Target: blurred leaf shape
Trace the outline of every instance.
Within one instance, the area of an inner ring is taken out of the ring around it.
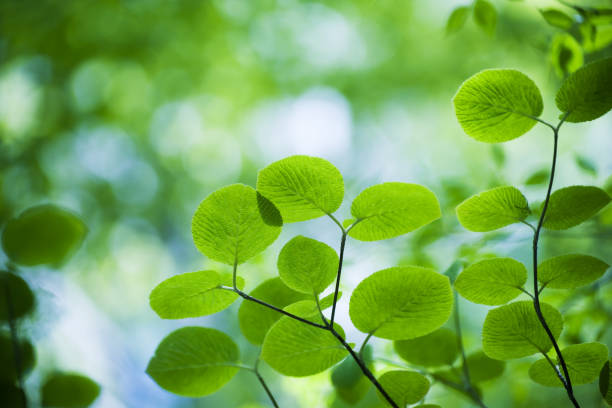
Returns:
[[[597,168],[595,164],[592,160],[587,157],[582,155],[576,154],[574,157],[576,163],[580,169],[589,174],[593,176],[597,176]]]
[[[21,318],[31,312],[34,308],[35,298],[33,293],[26,281],[14,274],[9,272],[0,271],[0,321],[9,321],[10,318],[15,319]]]
[[[344,401],[352,405],[356,404],[363,399],[369,390],[371,384],[369,380],[363,373],[361,369],[352,357],[348,356],[331,371],[331,381],[338,396]],[[367,344],[361,355],[367,367],[372,369],[372,348]]]
[[[487,0],[476,0],[473,6],[473,12],[474,20],[477,26],[481,28],[487,34],[492,36],[495,32],[497,21],[497,12],[494,6]]]
[[[538,266],[538,280],[543,287],[547,287],[555,289],[572,289],[586,285],[598,279],[603,275],[610,265],[603,261],[592,256],[579,254],[568,254],[547,259]]]
[[[397,354],[404,360],[412,364],[427,367],[432,367],[452,365],[459,353],[457,339],[457,337],[453,331],[445,328],[441,328],[424,336],[412,339],[395,341],[394,348]]]
[[[584,59],[583,50],[579,43],[569,34],[563,33],[555,36],[552,41],[550,52],[550,60],[556,74],[560,78],[564,78],[584,65]]]
[[[491,259],[486,259],[471,265],[464,269],[459,275],[455,283],[455,288],[459,294],[469,301],[480,304],[489,305],[502,305],[512,300],[521,294],[523,286],[527,279],[527,271],[524,265],[520,262],[511,258],[495,258]]]
[[[580,224],[592,217],[609,203],[611,199],[609,195],[601,189],[593,186],[570,186],[554,191],[550,197],[548,208],[544,221],[543,227],[551,230],[562,230],[570,228]]]
[[[536,171],[529,175],[525,182],[525,185],[539,185],[547,183],[549,179],[550,175],[550,171],[546,169],[542,169],[537,171]]]
[[[601,370],[599,380],[599,389],[602,396],[608,405],[612,405],[612,377],[610,374],[610,368],[612,360],[608,360],[604,365]]]
[[[523,221],[530,213],[528,203],[521,191],[514,187],[510,186],[505,186],[492,189],[473,196],[467,199],[457,206],[456,211],[459,222],[468,230],[478,232],[483,232],[492,231],[514,223]]]
[[[403,408],[410,404],[414,404],[423,398],[429,390],[430,384],[426,377],[414,371],[402,370],[393,370],[385,373],[378,378],[379,382],[392,399],[399,407]],[[379,397],[385,401],[384,397],[378,392]]]
[[[551,8],[544,9],[539,10],[542,16],[548,24],[554,27],[559,28],[564,30],[568,30],[572,27],[573,23],[573,19],[569,16],[563,12],[557,9]]]
[[[447,35],[455,33],[459,31],[465,24],[470,13],[470,7],[466,6],[461,6],[455,8],[451,13],[447,21],[446,28],[446,33]]]
[[[0,382],[6,382],[13,383],[18,379],[18,375],[16,367],[15,350],[10,333],[2,331],[4,332],[0,332]],[[20,370],[21,378],[25,378],[28,373],[33,369],[36,361],[35,350],[32,344],[27,339],[19,339],[17,342],[19,352]]]
[[[504,373],[506,362],[490,358],[482,350],[469,354],[465,360],[469,370],[470,380],[475,383],[488,381],[499,377]]]
[[[100,393],[100,386],[94,381],[89,378],[82,375],[70,373],[55,373],[46,378],[41,390],[42,407],[73,408],[84,408],[89,406],[96,400]]]

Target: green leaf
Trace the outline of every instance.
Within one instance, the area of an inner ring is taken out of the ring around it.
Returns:
[[[551,63],[558,77],[563,78],[579,69],[584,63],[584,54],[583,49],[579,43],[575,40],[573,36],[565,33],[559,34],[554,37],[551,45],[550,56]]]
[[[459,353],[457,341],[457,337],[453,331],[445,328],[441,328],[427,335],[412,339],[395,341],[394,346],[395,350],[400,357],[411,364],[428,367],[432,367],[448,365],[452,365]]]
[[[415,184],[395,182],[388,182],[369,187],[362,191],[353,201],[351,207],[351,214],[358,222],[349,232],[350,237],[363,241],[372,241],[388,239],[405,234],[432,222],[441,216],[440,208],[437,198],[430,190],[422,186]]]
[[[459,294],[468,300],[475,303],[487,305],[499,305],[504,304],[517,297],[522,293],[521,289],[527,280],[527,271],[525,267],[522,263],[511,258],[494,258],[492,259],[486,259],[471,265],[465,269],[458,277],[455,283],[455,288]]]
[[[32,266],[44,264],[58,266],[65,262],[79,247],[87,234],[87,229],[84,223],[74,213],[53,205],[42,205],[28,208],[19,216],[8,221],[2,234],[2,244],[5,254],[15,263],[26,266]]]
[[[29,286],[21,277],[9,272],[0,271],[0,322],[9,320],[10,314],[14,320],[20,318],[33,311],[35,298],[33,293]],[[11,305],[11,312],[9,315],[9,301]]]
[[[256,345],[261,345],[267,332],[270,328],[282,315],[275,311],[251,301],[244,300],[239,308],[238,317],[240,328],[242,332],[248,341]],[[283,308],[300,300],[310,299],[312,297],[295,291],[289,288],[278,277],[265,281],[255,288],[249,295],[279,308]]]
[[[591,186],[571,186],[557,190],[551,195],[543,226],[550,230],[560,230],[567,229],[580,224],[593,216],[603,208],[611,201],[610,197],[606,192],[599,188]]]
[[[470,380],[475,383],[483,382],[497,378],[503,374],[505,367],[505,362],[489,358],[483,351],[478,351],[469,355],[466,358],[468,369],[469,367]]]
[[[547,183],[549,179],[550,175],[550,174],[549,170],[543,169],[542,169],[533,173],[529,176],[525,182],[526,185],[539,185]]]
[[[325,243],[309,238],[302,236],[296,236],[284,246],[279,255],[277,265],[280,277],[287,286],[296,291],[307,294],[313,294],[317,295],[327,288],[335,279],[339,261],[336,251]]]
[[[470,12],[470,7],[465,6],[461,6],[454,9],[450,15],[447,21],[446,28],[446,34],[452,34],[459,31],[465,24]]]
[[[538,280],[543,286],[558,289],[571,289],[586,285],[600,278],[610,266],[605,262],[592,256],[576,254],[569,254],[548,259],[538,266]]]
[[[604,344],[598,343],[586,343],[568,346],[561,351],[568,369],[569,375],[573,385],[578,385],[591,383],[597,379],[602,368],[608,358],[608,349]],[[564,386],[554,370],[546,359],[542,358],[531,365],[529,371],[529,375],[532,380],[542,385],[552,387],[562,387]],[[555,363],[558,367],[559,363],[557,359]]]
[[[563,112],[560,117],[564,117],[569,112],[566,121],[571,122],[583,122],[596,119],[609,111],[612,107],[612,57],[608,57],[586,65],[579,69],[568,77],[562,85],[556,96],[556,105]]]
[[[361,369],[352,357],[348,356],[338,365],[334,367],[331,373],[331,381],[339,397],[346,402],[353,405],[362,400],[369,390],[371,384],[369,380],[363,373]],[[372,348],[367,344],[363,352],[363,359],[368,367],[372,368],[371,359],[372,361]]]
[[[229,381],[236,374],[239,355],[238,347],[228,335],[215,329],[200,327],[184,327],[173,332],[161,341],[149,363],[146,372],[159,385],[166,390],[179,395],[193,397],[198,397],[214,393]]]
[[[414,371],[402,370],[393,370],[387,372],[380,376],[378,380],[381,385],[398,406],[403,408],[410,404],[414,404],[423,398],[429,390],[430,384],[426,377]],[[386,401],[382,395],[378,393],[379,397],[384,401]]]
[[[545,353],[550,349],[552,345],[535,312],[533,302],[529,301],[518,301],[490,310],[484,322],[482,335],[483,339],[483,350],[488,357],[500,360],[506,360],[524,357],[540,352]],[[563,320],[561,314],[553,307],[545,303],[541,303],[541,311],[555,339],[558,339],[563,327]]]
[[[493,35],[495,31],[497,20],[497,13],[495,8],[489,1],[485,0],[476,0],[474,4],[474,8],[473,10],[475,23],[484,31],[489,35]]]
[[[273,204],[257,192],[251,187],[240,184],[235,184],[219,189],[211,194],[201,202],[192,219],[192,233],[194,242],[198,250],[210,259],[230,265],[243,263],[262,251],[275,241],[281,231],[282,221],[280,214]]]
[[[76,408],[84,408],[90,406],[96,399],[100,393],[100,386],[95,382],[89,378],[78,374],[60,373],[54,373],[46,379],[41,391],[42,397],[42,406],[47,407]]]
[[[468,230],[478,232],[485,232],[495,230],[511,224],[523,221],[530,214],[530,210],[526,198],[516,187],[506,186],[492,189],[473,196],[467,199],[457,206],[456,211],[459,222]]]
[[[567,30],[571,28],[573,24],[573,19],[566,14],[556,9],[550,8],[545,9],[541,9],[539,10],[542,16],[546,21],[551,26],[565,30]]]
[[[216,313],[226,308],[235,301],[238,295],[232,291],[220,289],[221,285],[232,287],[233,282],[231,273],[220,274],[209,270],[181,274],[172,277],[157,285],[150,294],[150,307],[163,319],[178,319],[203,316]],[[237,276],[237,285],[240,290],[244,287],[244,280]]]
[[[341,173],[329,162],[320,158],[300,155],[296,155],[274,162],[259,172],[257,180],[257,190],[275,204],[279,210],[285,223],[304,221],[335,212],[341,204],[344,196],[344,185]]]
[[[453,296],[448,277],[439,274],[431,269],[411,266],[389,268],[376,272],[360,282],[352,294],[349,309],[350,317],[356,328],[365,333],[373,333],[377,337],[395,340],[409,339],[423,336],[432,332],[442,326],[448,319],[452,310]]]
[[[333,302],[334,294],[332,293],[319,301],[319,307],[318,308],[316,301],[312,300],[301,300],[284,307],[283,310],[303,318],[323,324],[320,318],[319,308],[320,307],[322,311],[332,306]],[[338,291],[338,300],[342,297],[342,292]]]
[[[273,369],[284,375],[294,377],[301,377],[313,375],[326,370],[340,361],[347,356],[347,351],[330,331],[325,330],[305,324],[289,317],[284,316],[270,328],[263,341],[261,356]],[[344,332],[340,326],[333,325],[343,338]]]
[[[13,343],[9,333],[5,332],[0,332],[0,382],[8,382],[12,383],[17,379],[17,375],[15,367],[15,359]],[[21,372],[23,379],[31,371],[35,364],[35,349],[29,341],[25,340],[18,340],[21,362]]]
[[[593,176],[597,176],[597,168],[594,162],[587,157],[582,155],[576,155],[574,156],[576,163],[580,169],[589,174]]]
[[[543,106],[541,94],[534,82],[528,77],[519,71],[507,69],[492,69],[482,71],[466,80],[461,86],[453,100],[457,118],[466,134],[479,141],[491,143],[505,142],[516,138],[526,133],[536,124],[535,118],[542,114]]]
[[[600,372],[599,385],[600,392],[602,396],[608,405],[612,405],[612,375],[610,375],[610,368],[612,360],[608,360],[604,365]]]

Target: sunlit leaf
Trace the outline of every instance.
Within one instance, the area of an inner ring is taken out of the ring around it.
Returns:
[[[492,189],[473,196],[462,202],[456,209],[458,220],[465,228],[471,231],[482,232],[495,230],[514,223],[522,221],[531,213],[526,199],[522,193],[514,187],[506,186]]]
[[[525,267],[522,263],[511,258],[495,258],[491,259],[486,259],[471,265],[463,270],[455,282],[455,288],[460,295],[469,300],[475,303],[490,305],[499,305],[504,304],[517,297],[522,293],[521,289],[527,280],[527,271]]]
[[[482,333],[483,341],[483,350],[488,357],[500,360],[506,360],[524,357],[540,352],[547,352],[552,346],[549,338],[537,317],[532,301],[518,301],[489,311],[485,320]],[[541,307],[542,313],[556,340],[559,336],[563,327],[563,320],[561,315],[554,307],[542,302]]]
[[[561,350],[564,359],[568,369],[569,375],[573,385],[578,385],[590,383],[597,379],[602,368],[608,359],[608,349],[604,344],[598,343],[585,343],[583,344],[571,345]],[[532,364],[529,370],[529,375],[532,380],[542,385],[552,387],[564,387],[557,374],[546,359],[542,358]],[[555,364],[559,366],[559,361],[553,358]]]
[[[560,117],[565,117],[567,122],[581,122],[593,120],[607,113],[612,107],[612,57],[608,57],[586,65],[569,76],[563,84],[557,94],[556,99],[556,106],[563,112]]]
[[[276,205],[280,212],[285,223],[303,221],[319,217],[336,211],[342,202],[344,194],[344,185],[342,176],[336,167],[322,158],[299,155],[288,157],[273,163],[260,171],[257,178],[257,190]]]
[[[610,265],[599,259],[588,255],[570,254],[547,259],[538,266],[538,281],[544,286],[557,289],[571,289],[586,285],[598,279],[603,275]]]
[[[423,398],[429,390],[430,384],[426,377],[414,371],[400,370],[386,371],[378,380],[381,385],[389,395],[394,402],[400,407],[405,407],[410,404],[414,404]],[[378,393],[379,397],[384,400],[383,394]]]
[[[17,319],[26,315],[33,310],[35,300],[34,295],[28,284],[21,277],[9,272],[0,271],[0,321],[8,321],[10,318]],[[10,314],[9,311],[9,301],[10,303]]]
[[[19,216],[8,221],[2,234],[2,245],[5,253],[15,263],[27,266],[46,264],[57,266],[66,261],[80,246],[86,235],[87,229],[84,223],[74,213],[53,205],[40,205],[26,210]]]
[[[580,224],[593,216],[608,204],[611,199],[607,193],[599,188],[591,186],[570,186],[558,190],[552,193],[543,225],[546,228],[552,230],[561,230],[570,228]]]
[[[459,354],[457,337],[453,331],[445,328],[441,328],[427,335],[412,339],[395,341],[394,346],[396,353],[403,359],[412,364],[428,367],[451,365],[455,360]]]
[[[362,191],[353,201],[351,207],[351,214],[358,222],[349,232],[350,237],[363,241],[372,241],[388,239],[407,233],[432,222],[441,216],[438,200],[430,190],[422,186],[415,184],[395,182],[389,182],[369,187]]]
[[[369,276],[360,283],[353,292],[350,301],[349,313],[352,321],[356,328],[365,333],[373,333],[377,337],[395,340],[409,339],[426,335],[442,326],[448,319],[452,310],[453,296],[448,277],[441,275],[430,269],[412,266],[410,267],[397,267],[381,270]]]
[[[222,387],[236,374],[239,355],[238,347],[228,335],[215,329],[200,327],[184,327],[173,332],[163,339],[156,350],[148,365],[146,372],[161,387],[176,394],[185,396],[196,397],[212,394]]]
[[[230,265],[242,263],[261,252],[276,240],[281,231],[282,221],[280,214],[273,204],[250,187],[242,184],[235,184],[219,189],[211,194],[201,202],[192,219],[192,232],[194,242],[198,250],[211,259]]]
[[[226,308],[234,302],[238,296],[236,293],[219,287],[221,286],[233,287],[232,273],[221,274],[211,270],[180,274],[167,279],[154,288],[149,299],[151,308],[163,319],[178,319],[208,315],[216,313]],[[237,285],[240,290],[244,287],[244,280],[237,276]]]
[[[96,399],[100,393],[100,386],[95,382],[89,378],[82,375],[70,373],[54,373],[46,379],[41,390],[42,399],[41,397],[43,407],[74,408],[84,408],[90,406]]]

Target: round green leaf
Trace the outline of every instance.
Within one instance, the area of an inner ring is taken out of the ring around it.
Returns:
[[[404,370],[393,370],[385,373],[379,377],[378,381],[392,399],[399,407],[403,408],[410,404],[414,404],[423,398],[429,390],[430,384],[426,377],[416,372]],[[384,397],[378,392],[379,397],[385,401]]]
[[[453,331],[445,328],[441,328],[427,335],[413,339],[395,341],[394,346],[395,350],[400,357],[411,364],[428,367],[451,365],[457,357],[459,352],[458,348],[457,337]]]
[[[495,188],[470,197],[457,206],[456,211],[459,222],[468,230],[478,232],[485,232],[495,230],[511,224],[523,221],[530,213],[528,203],[525,197],[516,187],[509,186]]]
[[[441,216],[440,208],[437,198],[430,190],[422,186],[415,184],[395,182],[389,182],[369,187],[362,191],[353,201],[351,207],[351,214],[358,222],[349,232],[350,237],[363,241],[372,241],[388,239],[407,233],[432,222]]]
[[[572,254],[549,258],[538,266],[538,280],[543,286],[558,289],[571,289],[586,285],[598,279],[603,275],[610,265],[599,259],[588,255]]]
[[[270,328],[282,315],[275,311],[249,300],[244,300],[239,308],[238,317],[240,328],[242,332],[248,341],[256,345],[261,345],[267,332]],[[277,277],[263,282],[250,293],[250,296],[261,300],[274,306],[281,308],[301,300],[311,299],[312,297],[295,291],[289,288]]]
[[[192,219],[192,233],[194,242],[198,250],[209,258],[230,265],[242,263],[261,252],[276,240],[281,231],[282,221],[280,214],[274,205],[251,187],[240,184],[235,184],[219,189],[211,194],[201,202]]]
[[[535,118],[542,114],[543,106],[541,94],[534,82],[528,77],[519,71],[507,69],[492,69],[482,71],[464,82],[455,96],[453,101],[457,118],[465,133],[477,140],[490,143],[505,142],[516,138],[526,133],[536,124]]]
[[[524,357],[540,352],[545,353],[552,347],[551,343],[535,312],[533,302],[529,301],[518,301],[490,310],[484,322],[482,335],[483,339],[483,350],[489,358],[501,360],[506,360]],[[541,311],[555,339],[558,339],[563,327],[563,320],[561,314],[553,307],[545,303],[541,303]]]
[[[299,377],[314,375],[327,369],[342,360],[348,352],[330,331],[308,325],[291,318],[284,316],[270,328],[263,341],[261,356],[273,369],[286,376]],[[341,326],[335,325],[336,330],[344,337],[344,333]]]
[[[214,393],[230,380],[238,370],[236,366],[239,358],[239,351],[237,346],[229,336],[215,329],[200,327],[184,327],[173,332],[161,341],[149,363],[146,372],[159,385],[168,391],[183,396],[198,397]]]
[[[87,228],[80,218],[71,212],[56,206],[47,204],[33,207],[26,210],[19,216],[8,221],[2,234],[2,245],[5,253],[15,263],[26,266],[32,266],[44,264],[59,266],[69,258],[81,244],[87,234]]]
[[[372,333],[377,337],[395,340],[410,339],[426,335],[441,327],[448,319],[452,310],[453,296],[448,277],[441,275],[430,269],[412,266],[388,268],[377,272],[362,281],[356,288],[351,296],[349,309],[350,317],[356,328],[365,333]]]
[[[593,120],[607,113],[612,107],[612,57],[608,57],[586,65],[576,71],[567,78],[559,90],[556,96],[556,106],[563,112],[560,117],[564,117],[569,112],[566,121],[571,122],[581,122]]]
[[[600,392],[602,396],[608,405],[612,405],[612,375],[610,375],[610,368],[612,360],[608,360],[601,369],[599,381],[599,386]]]
[[[16,371],[14,349],[10,334],[6,332],[0,332],[0,382],[14,382],[18,377]],[[35,350],[31,343],[25,339],[23,340],[18,340],[22,379],[31,371],[35,364]]]
[[[552,193],[543,225],[546,228],[550,230],[564,230],[580,224],[593,216],[608,204],[611,200],[609,195],[603,190],[599,188],[591,186],[572,186],[560,189]]]
[[[542,16],[546,21],[549,25],[562,29],[567,30],[571,28],[573,24],[573,19],[566,14],[556,9],[550,8],[545,9],[541,9],[540,12]]]
[[[34,295],[27,283],[21,277],[9,272],[0,271],[0,321],[8,321],[10,317],[17,319],[26,315],[32,311],[34,307]],[[12,307],[9,310],[9,301]]]
[[[590,383],[597,379],[603,366],[608,359],[608,349],[604,344],[598,343],[585,343],[566,347],[561,352],[566,363],[571,381],[573,385],[578,385]],[[543,358],[533,363],[529,370],[529,375],[532,380],[542,385],[552,387],[564,387],[552,366]],[[555,359],[555,365],[560,363]]]
[[[43,407],[74,408],[85,408],[92,404],[96,399],[100,393],[100,386],[90,378],[77,374],[59,373],[55,373],[46,379],[41,391]]]
[[[527,271],[525,267],[522,263],[511,258],[494,258],[483,260],[467,267],[463,271],[458,277],[455,283],[455,288],[460,295],[474,303],[489,305],[499,305],[504,304],[517,297],[522,293],[521,289],[527,280]]]
[[[231,273],[220,274],[214,271],[198,271],[174,276],[164,281],[154,288],[150,295],[150,307],[163,319],[178,319],[203,316],[216,313],[226,308],[235,301],[238,295],[232,291],[220,289],[221,285],[232,287],[233,283],[233,277]],[[240,290],[244,287],[244,280],[237,276],[237,285]]]
[[[470,379],[472,382],[477,383],[494,379],[499,377],[503,374],[505,367],[505,362],[489,358],[483,351],[478,351],[467,356],[466,360],[469,371]]]
[[[320,158],[300,155],[296,155],[274,162],[259,172],[257,180],[257,190],[275,204],[279,210],[285,223],[304,221],[335,212],[341,205],[344,194],[344,185],[341,173],[329,162]]]
[[[324,243],[313,239],[301,236],[297,236],[291,240],[284,246],[279,255],[277,264],[280,277],[285,284],[290,288],[302,293],[317,295],[327,288],[335,279],[338,267],[339,259],[335,250]]]

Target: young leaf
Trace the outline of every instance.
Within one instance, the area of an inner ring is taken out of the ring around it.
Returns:
[[[603,208],[611,201],[610,197],[606,192],[599,188],[591,186],[571,186],[557,190],[551,195],[543,226],[550,230],[560,230],[567,229],[580,224],[593,216]]]
[[[54,373],[46,379],[41,390],[42,407],[80,408],[84,408],[90,406],[96,399],[100,393],[100,386],[95,382],[89,378],[78,374],[58,373]]]
[[[457,337],[453,331],[445,328],[441,328],[427,335],[412,339],[395,341],[394,346],[395,350],[400,357],[411,364],[427,367],[432,367],[450,365],[456,360],[459,352],[457,342]]]
[[[231,291],[219,288],[222,285],[231,287],[233,282],[231,273],[220,274],[209,270],[180,274],[167,279],[154,288],[150,295],[150,307],[163,319],[178,319],[203,316],[216,313],[230,306],[239,295]],[[244,280],[237,276],[237,285],[240,290],[244,287]]]
[[[308,325],[288,317],[284,316],[270,328],[263,342],[261,357],[276,371],[286,376],[299,377],[314,375],[327,369],[342,360],[348,353],[331,332]],[[340,326],[334,325],[337,331],[344,337],[344,332]]]
[[[430,384],[426,377],[414,371],[402,370],[393,370],[387,372],[380,376],[378,380],[381,385],[389,395],[394,402],[400,407],[405,407],[410,404],[414,404],[423,398],[429,390]],[[378,392],[379,397],[385,401],[384,397]]]
[[[12,340],[9,334],[5,332],[0,332],[0,383],[5,382],[14,383],[17,378],[17,373],[15,367],[15,358]],[[19,346],[21,361],[21,372],[23,379],[31,371],[35,364],[35,349],[29,341],[25,340],[19,340]]]
[[[601,370],[599,380],[599,386],[600,392],[602,396],[608,405],[612,405],[612,376],[610,373],[610,368],[612,360],[608,360],[604,365]]]
[[[341,204],[344,196],[344,185],[341,173],[329,162],[320,158],[300,155],[296,155],[274,162],[259,172],[257,180],[257,190],[276,205],[280,212],[285,223],[298,222],[320,217],[326,214],[335,212]]]
[[[437,198],[430,190],[422,186],[415,184],[395,182],[388,182],[369,187],[362,191],[353,201],[351,207],[351,214],[358,222],[349,232],[350,237],[363,241],[372,241],[388,239],[407,233],[432,222],[441,216],[440,208]]]
[[[21,277],[9,272],[0,271],[0,322],[8,321],[10,317],[17,319],[26,315],[32,311],[34,307],[34,294],[28,285]],[[11,307],[11,313],[9,313],[9,300]]]
[[[489,358],[483,351],[478,351],[467,356],[466,360],[469,371],[470,379],[472,382],[477,383],[491,380],[499,377],[503,374],[505,367],[505,362]]]
[[[146,372],[157,384],[168,391],[183,396],[198,397],[214,393],[229,381],[236,374],[239,355],[238,347],[228,335],[215,329],[200,327],[184,327],[173,332],[161,341],[149,363]]]
[[[559,117],[566,117],[566,121],[571,122],[583,122],[596,119],[609,111],[612,107],[612,57],[608,57],[586,65],[579,69],[568,77],[562,85],[556,96],[556,106],[563,112]]]
[[[522,221],[531,213],[526,199],[522,193],[514,187],[506,186],[492,189],[473,196],[467,199],[457,206],[456,211],[459,222],[468,230],[478,232],[485,232],[495,230],[514,223]]]
[[[467,267],[458,277],[455,283],[455,288],[459,294],[468,300],[475,303],[487,305],[499,305],[504,304],[517,297],[522,293],[521,289],[527,280],[527,271],[525,267],[522,263],[511,258],[493,258],[483,260]]]
[[[549,24],[554,27],[562,29],[567,30],[571,28],[573,24],[573,19],[566,14],[556,9],[549,8],[547,9],[541,9],[539,10],[542,16],[546,21]]]
[[[466,6],[461,6],[454,9],[449,17],[447,21],[446,28],[446,35],[452,34],[459,31],[465,24],[470,12],[470,8]]]
[[[414,266],[389,268],[374,273],[362,281],[353,292],[350,301],[349,309],[350,317],[356,328],[365,333],[372,333],[377,337],[395,340],[409,339],[423,336],[441,327],[448,319],[452,310],[453,296],[448,277],[438,274],[433,270]]]
[[[488,357],[500,360],[506,360],[524,357],[540,352],[545,353],[550,349],[552,345],[535,312],[533,302],[529,301],[518,301],[489,311],[485,320],[482,333],[483,341],[483,350]],[[553,307],[545,303],[541,303],[541,311],[556,340],[559,336],[563,326],[563,320],[561,314]]]
[[[485,0],[475,0],[473,12],[474,14],[474,20],[477,25],[489,35],[493,35],[495,31],[497,19],[497,13],[495,8],[489,1]]]
[[[268,330],[282,315],[275,311],[251,301],[244,300],[241,305],[238,312],[238,317],[240,328],[242,332],[249,342],[256,345],[261,345]],[[277,277],[265,281],[255,288],[249,295],[280,308],[284,308],[288,305],[298,301],[312,298],[312,295],[309,296],[295,291],[289,288]]]
[[[88,229],[79,217],[68,211],[53,205],[41,205],[27,209],[19,216],[8,221],[2,234],[2,244],[5,254],[15,263],[26,266],[32,266],[44,264],[58,266],[65,262],[78,248],[84,239]]]
[[[536,124],[535,118],[541,114],[543,109],[542,97],[538,88],[531,79],[519,71],[507,69],[492,69],[482,71],[471,77],[462,84],[453,100],[457,118],[466,134],[479,141],[491,143],[505,142],[516,138],[526,133]]]
[[[211,259],[230,265],[242,263],[261,252],[276,240],[281,231],[282,221],[280,214],[274,205],[251,187],[240,184],[235,184],[219,189],[211,194],[201,202],[192,219],[192,233],[195,245],[199,251]]]
[[[605,262],[592,256],[576,254],[569,254],[548,259],[538,266],[538,280],[543,286],[558,289],[573,289],[590,283],[600,278],[610,266]]]
[[[297,236],[291,240],[284,246],[279,255],[277,265],[280,277],[285,284],[290,288],[301,293],[317,295],[327,288],[335,279],[337,271],[339,259],[335,250],[324,243],[313,239],[302,236]]]
[[[608,349],[604,344],[598,343],[585,343],[568,346],[561,351],[567,366],[570,378],[573,385],[578,385],[590,383],[597,379],[602,368],[608,358]],[[563,387],[562,383],[555,371],[546,359],[542,358],[531,365],[529,371],[529,375],[532,380],[542,385],[552,387]]]

